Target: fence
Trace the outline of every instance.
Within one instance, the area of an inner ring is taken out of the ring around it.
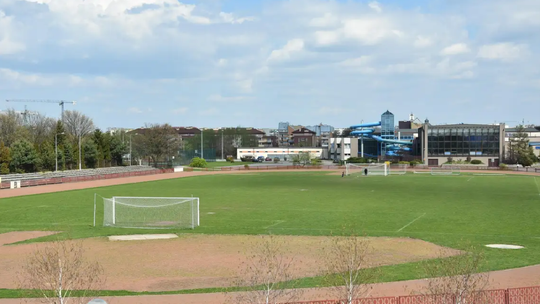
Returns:
[[[244,167],[242,164],[238,166],[212,167],[208,168],[200,168],[184,167],[184,171],[189,171],[187,172],[196,171],[233,171],[256,170],[294,170],[298,169],[313,170],[345,170],[345,166],[337,166],[327,165],[311,166],[279,165],[260,165]]]
[[[105,174],[100,174],[84,176],[66,177],[60,177],[48,178],[29,180],[21,180],[21,187],[26,187],[46,185],[67,183],[87,181],[118,178],[139,176],[159,174],[164,173],[171,173],[175,170],[171,169],[153,169],[155,170],[138,171],[117,173]],[[10,182],[2,182],[0,185],[0,189],[10,189]]]
[[[534,287],[516,288],[484,291],[476,293],[461,303],[474,304],[540,304],[540,285]],[[458,303],[454,295],[436,295],[432,296],[420,295],[410,295],[412,296],[389,297],[355,299],[352,304],[443,304]],[[289,304],[338,304],[342,302],[334,300],[323,300],[325,301],[298,302]]]

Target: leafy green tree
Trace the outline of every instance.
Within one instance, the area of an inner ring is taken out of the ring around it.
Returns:
[[[137,155],[148,158],[157,166],[159,161],[168,160],[173,156],[177,155],[180,147],[178,134],[174,128],[167,124],[151,124],[148,125],[133,136],[133,147],[136,151]]]
[[[311,154],[306,152],[301,152],[297,154],[292,156],[292,159],[291,159],[294,165],[300,165],[304,166],[311,163]]]
[[[11,156],[12,160],[10,165],[12,171],[19,172],[35,172],[38,164],[39,160],[38,156],[34,148],[30,142],[24,139],[16,141],[12,146],[11,151]]]
[[[66,144],[62,147],[63,157],[64,157],[63,168],[65,170],[72,170],[76,160],[74,157],[74,154],[72,146],[68,143],[64,143]]]
[[[127,153],[128,153],[127,145],[123,142],[121,140],[119,136],[112,136],[111,135],[109,144],[110,148],[110,152],[112,164],[116,166],[122,165],[123,161],[123,156]]]
[[[84,161],[86,165],[86,167],[91,168],[96,168],[96,167],[98,160],[98,155],[99,155],[97,146],[92,139],[89,139],[84,142],[83,147],[84,157]]]
[[[523,125],[516,126],[516,131],[510,139],[509,151],[509,155],[508,160],[512,163],[516,163],[520,164],[524,166],[530,166],[536,162],[537,160],[532,147],[529,144],[528,134],[526,133]]]
[[[11,157],[10,150],[9,148],[5,146],[3,141],[0,141],[0,174],[8,174],[10,171],[9,166],[11,161]]]
[[[43,171],[51,171],[55,169],[54,147],[50,143],[46,142],[45,142],[38,148],[38,153],[40,161],[39,165],[39,169]]]

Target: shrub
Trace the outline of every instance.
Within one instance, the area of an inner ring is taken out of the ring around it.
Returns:
[[[245,169],[249,169],[249,165],[248,164],[244,164],[244,167]]]
[[[476,159],[471,161],[470,162],[470,163],[476,165],[482,164],[484,163],[480,160]]]
[[[232,163],[234,163],[234,158],[231,156],[230,156],[226,158],[226,161]]]
[[[273,160],[274,163],[278,163],[280,160],[280,158],[279,157],[275,157]]]
[[[312,160],[311,158],[311,165],[316,166],[321,165],[322,162],[321,159],[317,158],[313,158]]]
[[[448,157],[447,159],[447,163],[451,164],[452,162],[453,164],[453,157]]]
[[[501,163],[499,166],[500,169],[503,170],[507,170],[508,168],[507,164]]]
[[[205,159],[197,157],[196,157],[192,159],[190,165],[189,165],[190,167],[203,168],[207,167],[207,163]]]
[[[410,164],[410,162],[406,161],[399,161],[398,164]]]

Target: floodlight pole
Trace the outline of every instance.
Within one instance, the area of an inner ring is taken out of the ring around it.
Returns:
[[[81,135],[79,134],[78,142],[79,148],[79,171],[82,170],[82,163],[81,156],[82,158],[81,147]]]
[[[130,164],[129,164],[131,167],[132,163],[132,134],[130,134],[130,145],[129,150],[130,148],[129,153],[129,160]]]
[[[203,144],[203,130],[201,127],[201,159],[205,158],[204,157]]]
[[[224,148],[223,133],[223,129],[221,129],[222,136],[221,137],[221,155],[222,153],[221,157],[223,161],[224,158]]]

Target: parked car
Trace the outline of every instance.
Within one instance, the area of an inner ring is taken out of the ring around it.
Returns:
[[[257,158],[259,162],[264,162],[265,158],[264,156],[260,156]]]
[[[259,159],[258,158],[254,158],[253,157],[252,162],[259,162]]]
[[[268,157],[266,157],[265,161],[272,161],[272,158]]]

